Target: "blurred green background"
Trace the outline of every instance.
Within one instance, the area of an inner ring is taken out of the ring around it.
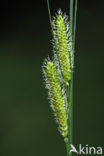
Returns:
[[[20,1],[1,0],[0,5],[0,156],[33,156],[31,155],[40,156],[65,156],[66,154],[64,142],[57,129],[49,103],[47,99],[47,92],[44,87],[42,76],[42,64],[45,57],[52,55],[51,36],[46,1],[41,0],[33,1]],[[74,80],[74,144],[77,148],[79,144],[93,146],[104,146],[104,71],[104,15],[103,2],[98,4],[98,1],[80,0],[78,7],[77,30],[77,35],[75,59]],[[68,6],[69,2],[68,0],[62,1],[50,1],[52,14],[59,8],[68,13]]]

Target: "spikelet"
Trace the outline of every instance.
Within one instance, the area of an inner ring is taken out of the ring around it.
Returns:
[[[45,61],[43,68],[44,76],[45,76],[46,88],[48,88],[49,92],[49,98],[51,102],[52,109],[54,110],[54,114],[58,123],[60,132],[62,133],[60,134],[64,137],[65,143],[67,140],[68,129],[67,120],[67,113],[65,101],[65,95],[63,95],[63,94],[60,83],[57,71],[53,62],[49,60],[50,61],[46,60]]]
[[[58,59],[56,59],[59,63],[64,81],[67,86],[69,85],[69,81],[71,80],[71,69],[73,65],[72,64],[71,56],[72,54],[72,42],[70,40],[70,36],[69,25],[67,21],[67,16],[62,14],[61,10],[59,10],[57,16],[56,14],[56,18],[55,16],[53,22],[53,26],[54,42],[53,40],[54,47],[54,51],[56,51],[54,56],[56,57],[56,55]]]

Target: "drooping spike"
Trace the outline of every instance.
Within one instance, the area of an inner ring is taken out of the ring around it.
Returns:
[[[62,14],[61,10],[60,12],[59,10],[58,13],[54,19],[53,21],[53,25],[54,41],[54,45],[55,43],[54,47],[56,48],[56,54],[58,58],[60,68],[61,68],[63,79],[64,77],[64,81],[67,86],[69,85],[69,81],[71,80],[71,69],[72,65],[71,63],[72,47],[72,42],[70,41],[70,37],[69,26],[67,20],[67,16]]]
[[[67,113],[64,97],[62,92],[61,85],[59,79],[58,74],[55,67],[54,63],[51,61],[45,61],[44,65],[43,70],[45,77],[46,87],[48,88],[49,92],[49,96],[53,110],[54,110],[54,114],[58,123],[60,132],[61,132],[61,134],[64,138],[65,141],[67,141],[68,128],[67,121]]]

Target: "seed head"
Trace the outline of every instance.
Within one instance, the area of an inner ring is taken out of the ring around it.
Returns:
[[[58,13],[54,19],[53,21],[53,25],[54,41],[55,39],[54,44],[55,44],[54,47],[56,48],[56,52],[59,63],[64,81],[67,86],[69,85],[69,81],[71,80],[71,50],[72,42],[70,40],[69,25],[68,27],[67,17],[66,15],[62,15],[61,11],[58,11]]]
[[[60,132],[61,132],[61,134],[64,138],[65,142],[67,139],[68,130],[67,119],[67,112],[66,108],[65,99],[63,95],[60,83],[58,76],[58,74],[54,64],[52,61],[45,61],[43,69],[45,77],[46,83],[46,87],[48,88],[49,92],[49,96],[51,103],[52,109],[54,110],[54,114],[58,123]]]

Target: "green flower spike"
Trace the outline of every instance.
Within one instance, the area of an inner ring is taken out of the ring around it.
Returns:
[[[69,85],[69,81],[71,80],[71,52],[72,42],[69,41],[70,37],[69,28],[67,20],[67,16],[65,15],[63,16],[61,11],[59,9],[58,14],[54,19],[53,22],[53,26],[54,42],[54,48],[56,52],[57,57],[59,62],[59,65],[61,69],[62,74],[64,81],[67,86]]]
[[[54,110],[54,114],[59,125],[59,129],[61,133],[61,134],[64,138],[65,142],[67,141],[68,130],[67,119],[67,110],[65,102],[65,94],[64,97],[61,89],[61,87],[60,82],[58,76],[58,74],[55,67],[54,63],[51,61],[45,61],[44,68],[43,66],[43,71],[45,76],[46,88],[48,88],[49,92],[49,96],[53,110]]]

